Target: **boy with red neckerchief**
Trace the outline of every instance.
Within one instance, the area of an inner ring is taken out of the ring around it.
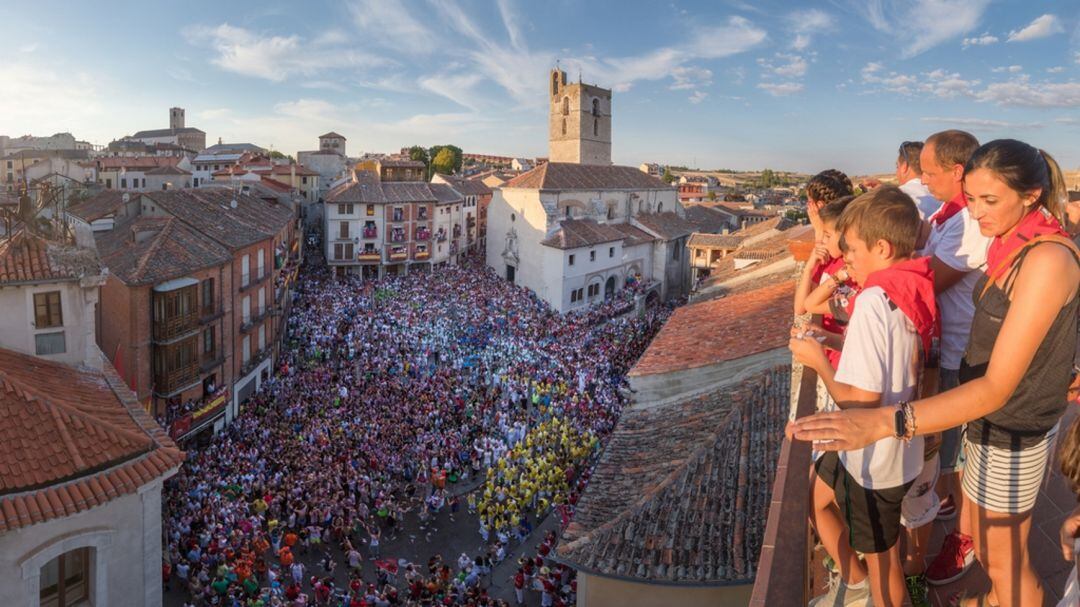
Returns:
[[[918,384],[922,352],[928,352],[938,324],[932,273],[927,258],[912,259],[921,224],[918,211],[909,196],[894,186],[883,186],[852,201],[845,210],[837,228],[843,236],[844,257],[853,278],[862,288],[854,302],[838,367],[834,371],[821,344],[812,338],[793,338],[790,345],[795,359],[816,371],[841,409],[892,407],[913,397]],[[828,453],[816,461],[812,492],[812,521],[825,548],[838,567],[842,581],[810,605],[838,605],[863,604],[872,596],[874,605],[901,605],[907,598],[898,542],[901,528],[901,505],[905,495],[923,468],[923,439],[912,436],[908,441],[889,437],[862,449]],[[865,564],[858,560],[857,551],[865,555]]]

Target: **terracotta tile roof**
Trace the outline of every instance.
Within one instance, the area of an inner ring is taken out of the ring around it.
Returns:
[[[267,176],[263,176],[259,183],[268,187],[273,190],[284,193],[291,193],[293,189],[290,185],[287,184]]]
[[[673,188],[662,180],[642,172],[634,167],[611,165],[588,165],[569,163],[548,162],[517,176],[505,183],[502,187],[507,188],[558,190],[564,189],[577,190],[672,190]]]
[[[192,173],[173,165],[163,165],[146,172],[146,175],[171,175],[180,176],[191,175]]]
[[[665,240],[671,240],[691,234],[696,228],[693,224],[672,211],[667,211],[659,213],[642,213],[633,217],[633,221],[641,225],[644,229]]]
[[[391,168],[425,168],[424,162],[407,159],[385,158],[377,161],[380,167]]]
[[[362,203],[392,203],[425,202],[451,203],[462,200],[461,195],[450,186],[445,184],[421,182],[382,182],[372,173],[365,171],[357,171],[357,181],[351,181],[341,184],[330,191],[324,201],[334,204],[343,202]]]
[[[634,246],[655,241],[656,238],[644,231],[628,223],[617,223],[609,225],[622,233],[625,239],[623,243],[624,247]]]
[[[727,234],[693,233],[687,243],[687,247],[731,249],[736,249],[743,239],[738,236]]]
[[[293,211],[283,205],[246,194],[236,193],[225,187],[208,187],[204,188],[147,192],[142,195],[154,201],[157,205],[195,230],[234,250],[274,237],[294,219]],[[237,203],[235,209],[230,205],[234,199]]]
[[[344,136],[332,131],[322,135],[318,139],[329,138],[335,138],[346,139]]]
[[[567,219],[560,222],[560,228],[550,237],[541,242],[542,245],[560,249],[571,249],[592,246],[605,243],[623,240],[627,236],[612,225],[599,223],[592,219]]]
[[[140,131],[131,136],[132,139],[166,137],[179,134],[200,133],[205,134],[205,132],[197,128],[191,127],[182,127],[184,128],[171,129],[173,128],[146,130]]]
[[[555,551],[556,560],[591,573],[636,581],[701,586],[728,584],[752,579],[763,539],[775,469],[789,405],[790,367],[784,366],[758,374],[737,385],[683,402],[649,407],[633,406],[624,411]]]
[[[447,183],[456,190],[463,195],[483,196],[492,194],[492,189],[479,180],[473,179],[467,179],[461,176],[440,174],[439,176]]]
[[[108,157],[96,159],[98,170],[105,171],[118,170],[122,168],[129,170],[147,170],[159,167],[179,164],[181,157],[165,156],[139,156],[137,157]]]
[[[260,175],[290,176],[295,169],[296,176],[319,176],[320,174],[301,165],[293,165],[275,164],[269,169],[253,169],[253,172]]]
[[[688,246],[723,248],[731,249],[750,245],[765,237],[770,237],[796,226],[797,223],[782,216],[776,216],[768,220],[750,224],[746,228],[726,234],[710,234],[694,233],[688,242]]]
[[[178,468],[184,455],[140,405],[107,361],[103,372],[68,366],[0,348],[0,412],[6,421],[0,429],[0,533],[73,514],[136,491],[139,487]]]
[[[99,274],[101,266],[97,254],[89,249],[78,248],[74,245],[52,242],[25,229],[20,229],[8,237],[0,239],[0,284],[33,282],[55,280],[76,279],[86,276]]]
[[[229,249],[176,218],[158,218],[140,217],[97,235],[96,242],[104,264],[114,276],[129,286],[151,284],[156,284],[188,275],[198,270],[226,264],[232,257]]]
[[[629,376],[643,376],[696,368],[741,358],[785,346],[789,340],[789,330],[793,320],[792,303],[794,292],[794,281],[789,281],[721,299],[690,304],[676,309],[630,372]]]
[[[124,204],[123,196],[131,194],[115,190],[104,190],[99,193],[72,206],[68,207],[67,212],[88,222],[113,214]]]
[[[688,204],[685,206],[686,216],[686,220],[693,224],[697,232],[716,234],[722,233],[724,229],[731,228],[731,215],[715,208],[707,206],[694,204]]]

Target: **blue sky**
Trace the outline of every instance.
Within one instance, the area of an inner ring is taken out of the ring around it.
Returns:
[[[984,140],[1009,135],[1048,149],[1070,170],[1080,165],[1080,6],[1076,1],[840,0],[809,4],[763,1],[592,2],[501,0],[355,0],[340,2],[263,2],[181,2],[8,3],[0,7],[0,36],[6,50],[0,64],[0,135],[43,134],[66,130],[99,144],[141,129],[166,127],[168,106],[186,107],[188,124],[206,130],[209,140],[248,141],[290,153],[316,147],[316,136],[331,129],[348,136],[348,152],[391,151],[412,144],[456,143],[467,151],[520,156],[547,155],[547,72],[558,60],[572,78],[615,88],[613,160],[621,164],[655,161],[714,168],[816,170],[834,166],[854,173],[890,171],[898,142],[950,127],[967,128]]]

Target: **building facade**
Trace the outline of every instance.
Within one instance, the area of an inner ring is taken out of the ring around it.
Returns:
[[[469,206],[463,195],[447,184],[418,181],[381,181],[374,172],[356,171],[354,179],[331,190],[324,203],[324,243],[326,259],[337,275],[360,274],[365,277],[379,277],[389,274],[402,274],[447,263],[456,264],[464,253],[477,245],[476,207]]]
[[[155,129],[139,131],[128,138],[148,144],[173,144],[192,152],[200,152],[206,148],[206,133],[200,129],[185,126],[185,113],[183,109],[174,107],[169,109],[169,129]]]
[[[115,224],[112,230],[97,233],[96,240],[111,277],[102,289],[101,346],[140,401],[169,426],[171,434],[180,441],[198,434],[199,430],[218,431],[238,413],[240,406],[272,373],[291,299],[291,287],[298,261],[299,235],[292,208],[222,187],[150,192],[138,196],[137,214]]]

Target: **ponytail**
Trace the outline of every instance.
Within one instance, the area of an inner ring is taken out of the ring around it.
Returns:
[[[1069,224],[1065,212],[1068,200],[1067,188],[1063,174],[1056,160],[1041,148],[1039,152],[1047,166],[1049,188],[1044,189],[1039,203],[1046,207],[1050,212],[1064,226]]]

